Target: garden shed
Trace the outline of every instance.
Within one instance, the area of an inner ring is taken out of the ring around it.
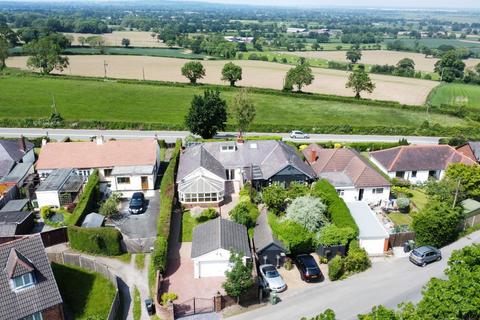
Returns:
[[[370,208],[367,203],[360,201],[353,202],[347,202],[346,204],[359,229],[359,243],[361,248],[365,249],[368,254],[372,256],[377,255],[383,255],[388,248],[389,233],[385,229],[374,213]]]
[[[104,217],[103,215],[93,212],[87,215],[86,215],[81,226],[85,228],[95,228],[102,227],[104,223],[105,219],[105,215]]]
[[[463,201],[462,200],[461,204],[464,209],[465,220],[465,224],[464,227],[466,228],[474,226],[480,224],[480,202],[477,201],[472,199],[467,199]]]
[[[279,267],[283,265],[286,256],[287,250],[282,242],[276,238],[273,234],[271,229],[268,223],[267,214],[264,210],[258,218],[256,224],[254,231],[254,244],[256,256],[260,264],[271,264],[277,267]]]

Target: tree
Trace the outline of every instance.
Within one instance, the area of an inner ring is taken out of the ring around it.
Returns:
[[[232,114],[236,122],[239,132],[239,136],[242,136],[243,133],[247,131],[250,125],[253,121],[255,117],[256,113],[255,107],[249,98],[246,89],[241,89],[234,98],[232,106]]]
[[[439,73],[442,81],[451,82],[457,79],[462,79],[465,67],[465,63],[458,57],[455,51],[447,51],[441,58],[440,60],[435,63],[435,72]]]
[[[354,64],[361,60],[362,54],[360,50],[354,49],[346,52],[346,56],[347,60],[349,60]]]
[[[295,222],[304,227],[311,232],[315,232],[319,231],[322,226],[328,224],[328,220],[325,215],[326,209],[326,205],[318,198],[310,196],[305,196],[294,199],[292,202],[287,208],[286,212],[285,219]]]
[[[121,194],[117,193],[112,193],[110,197],[100,206],[99,213],[108,217],[118,213],[118,206],[120,202],[120,200]]]
[[[308,85],[312,83],[314,79],[314,74],[313,76],[312,70],[308,64],[309,63],[302,63],[288,71],[285,80],[285,87],[292,87],[293,85],[297,86],[299,92],[301,92],[302,87]]]
[[[263,188],[262,193],[262,199],[269,209],[277,212],[281,212],[284,208],[286,203],[287,195],[287,191],[281,186],[277,182],[267,187]]]
[[[255,205],[248,202],[242,201],[231,210],[229,214],[232,220],[249,228],[254,227],[257,216],[258,210]]]
[[[476,165],[469,165],[458,163],[450,164],[446,171],[445,178],[454,181],[458,184],[459,181],[461,190],[463,190],[466,198],[474,198],[480,201],[480,166]]]
[[[442,180],[438,181],[431,179],[426,183],[425,188],[425,192],[431,201],[432,200],[442,202],[451,206],[452,206],[455,201],[457,204],[465,199],[465,193],[464,186],[458,182],[458,177],[456,180],[445,177]]]
[[[105,53],[106,51],[106,46],[105,39],[101,36],[91,36],[86,38],[86,42],[88,43],[90,47],[97,49],[102,53]]]
[[[458,226],[462,219],[461,208],[457,207],[453,208],[450,204],[443,203],[435,201],[430,201],[424,209],[413,215],[412,227],[416,234],[416,242],[420,245],[431,245],[441,247],[450,243],[456,239],[459,231]]]
[[[130,39],[126,38],[123,38],[121,41],[121,45],[125,47],[126,48],[128,48],[130,45]]]
[[[49,37],[45,37],[31,42],[30,44],[26,45],[26,49],[30,56],[27,61],[27,66],[31,68],[41,69],[41,74],[48,74],[55,69],[61,71],[69,65],[68,57],[61,56],[62,49],[54,40]]]
[[[316,316],[312,318],[309,318],[303,317],[299,320],[336,320],[336,316],[334,311],[330,309],[326,309],[323,313],[319,314]]]
[[[196,84],[198,79],[202,79],[205,75],[206,74],[204,66],[199,62],[197,61],[192,61],[185,63],[181,70],[182,75],[189,79],[191,84]]]
[[[192,101],[191,106],[185,120],[185,124],[193,134],[197,134],[206,139],[211,138],[220,130],[224,130],[226,121],[227,121],[226,101],[221,98],[218,90],[215,91],[211,90],[205,90],[203,95],[195,95]]]
[[[352,88],[355,93],[355,98],[360,99],[361,97],[361,92],[366,91],[372,93],[375,88],[375,84],[372,81],[369,76],[364,69],[360,68],[349,74],[348,80],[346,84],[346,88]]]
[[[399,61],[396,66],[394,73],[395,75],[402,76],[413,77],[415,73],[415,63],[412,59],[408,58],[404,58]]]
[[[7,40],[1,36],[0,37],[0,71],[4,69],[6,66],[6,62],[5,62],[8,57],[8,54],[9,44]]]
[[[246,293],[254,284],[254,280],[252,276],[252,267],[251,262],[243,263],[243,259],[241,254],[232,250],[229,261],[232,266],[231,270],[225,272],[226,277],[226,281],[222,285],[228,295],[237,299],[237,305],[240,301],[240,297]]]
[[[242,80],[242,68],[239,66],[231,62],[225,64],[222,70],[222,80],[224,81],[228,81],[232,87],[235,86],[236,81],[238,81]]]

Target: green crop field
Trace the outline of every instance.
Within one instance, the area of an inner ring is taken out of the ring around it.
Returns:
[[[477,43],[469,41],[464,41],[457,39],[433,39],[429,38],[423,39],[413,39],[399,38],[400,41],[412,48],[416,47],[414,46],[417,41],[420,47],[425,46],[432,48],[437,48],[442,45],[450,45],[456,48],[467,48],[474,52],[480,52],[480,42]],[[392,40],[386,40],[385,43],[394,41]]]
[[[182,126],[193,95],[203,92],[201,87],[157,85],[122,83],[114,81],[78,80],[29,76],[0,76],[0,85],[2,92],[0,99],[0,113],[3,118],[48,118],[51,111],[52,95],[54,95],[58,110],[66,120],[74,121],[85,120],[118,121],[168,124],[172,126]],[[431,123],[438,123],[444,126],[461,126],[466,124],[464,120],[452,116],[421,112],[391,107],[373,106],[348,102],[323,100],[264,93],[251,93],[250,96],[257,108],[257,116],[253,125],[284,126],[312,127],[332,125],[369,126],[394,126],[419,127],[426,119]],[[224,90],[221,95],[230,102],[236,90]]]
[[[432,90],[428,98],[429,103],[434,106],[449,105],[455,106],[456,105],[464,105],[471,108],[476,108],[480,109],[480,86],[476,85],[459,84],[455,83],[453,84],[444,84],[439,86]]]

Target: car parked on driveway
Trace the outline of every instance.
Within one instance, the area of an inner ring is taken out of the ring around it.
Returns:
[[[409,260],[416,265],[424,267],[425,266],[429,263],[436,261],[438,261],[442,259],[441,251],[436,248],[432,246],[422,246],[412,250],[412,251],[409,256]]]
[[[275,292],[281,292],[285,290],[286,290],[287,286],[283,279],[274,266],[270,264],[265,264],[259,266],[261,276],[263,281],[264,281],[265,286]]]
[[[321,281],[323,276],[319,267],[317,263],[313,257],[309,254],[302,254],[295,257],[295,263],[300,273],[302,280],[307,282],[316,281]]]
[[[309,139],[309,135],[301,131],[295,130],[290,133],[290,138],[295,139]]]
[[[129,212],[132,214],[138,214],[142,213],[145,209],[145,198],[143,193],[141,192],[135,192],[132,196],[132,197],[129,203]]]

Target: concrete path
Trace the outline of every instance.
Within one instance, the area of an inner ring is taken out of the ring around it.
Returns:
[[[61,140],[67,137],[74,139],[88,139],[94,136],[102,135],[106,138],[126,139],[151,138],[165,139],[168,143],[173,143],[177,138],[184,139],[191,133],[187,131],[153,131],[131,130],[119,130],[71,129],[17,128],[0,128],[0,137],[18,137],[22,135],[26,137],[37,137],[48,136],[53,139],[57,140]],[[397,142],[402,138],[406,138],[410,143],[419,144],[438,144],[439,137],[404,136],[371,135],[319,134],[311,134],[309,139],[290,139],[289,133],[271,133],[249,132],[245,136],[274,135],[280,136],[286,140],[292,140],[298,142],[306,142],[304,143],[333,141],[336,142]],[[239,134],[235,132],[221,132],[216,136],[234,138]]]
[[[258,319],[267,320],[288,319],[296,320],[302,317],[312,317],[329,308],[334,310],[338,319],[357,319],[357,315],[369,312],[373,306],[381,304],[394,309],[399,303],[408,301],[417,302],[422,298],[421,291],[423,287],[432,277],[443,278],[445,269],[449,258],[453,250],[457,250],[474,243],[480,243],[480,230],[442,249],[443,259],[439,262],[432,263],[423,268],[415,266],[406,258],[398,258],[386,259],[374,262],[372,268],[362,273],[353,276],[345,280],[328,283],[323,283],[317,286],[305,289],[290,296],[283,297],[281,302],[276,305],[271,305],[233,317],[231,319],[245,320]]]

